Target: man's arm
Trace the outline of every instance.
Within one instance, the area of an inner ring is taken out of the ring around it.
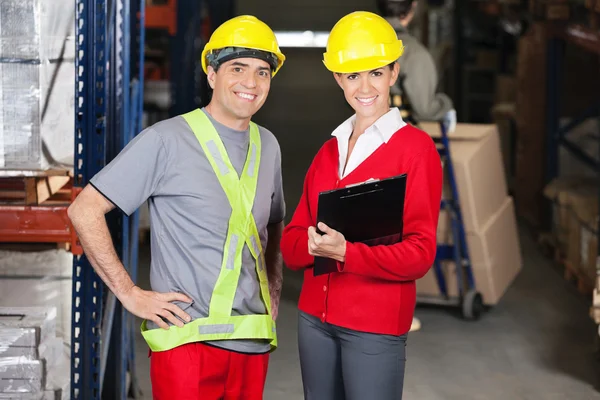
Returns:
[[[162,328],[168,329],[168,325],[161,318],[165,318],[175,325],[183,326],[183,324],[175,315],[187,322],[191,318],[178,307],[169,302],[176,300],[189,303],[192,301],[186,296],[179,293],[160,293],[149,291],[145,291],[136,286],[120,261],[113,244],[104,215],[116,207],[92,186],[88,184],[68,209],[68,215],[77,233],[85,254],[98,275],[121,302],[125,308],[138,317],[152,321]]]
[[[267,247],[265,253],[265,259],[270,291],[273,319],[276,319],[278,314],[278,309],[281,293],[283,280],[282,271],[283,262],[280,250],[280,242],[285,223],[282,220],[281,222],[267,225],[268,237]]]

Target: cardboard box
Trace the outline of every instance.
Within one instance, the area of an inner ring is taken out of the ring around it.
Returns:
[[[571,206],[570,211],[570,220],[569,245],[567,257],[572,266],[580,272],[582,276],[588,278],[587,283],[591,286],[595,282],[596,274],[597,243],[598,227],[598,212],[599,202],[597,188],[591,185],[583,187],[571,194],[570,202]]]
[[[557,178],[550,182],[544,189],[543,193],[546,198],[552,202],[552,213],[551,230],[552,234],[561,254],[566,254],[568,242],[568,238],[569,210],[564,201],[567,197],[559,195],[570,188],[580,184],[581,178],[564,177],[562,178]]]
[[[512,102],[496,103],[491,111],[493,120],[497,127],[501,145],[501,150],[508,189],[513,191],[515,178],[516,164],[516,103]]]
[[[515,215],[514,205],[512,197],[506,196],[502,204],[479,233],[467,233],[467,243],[470,254],[476,288],[482,295],[485,304],[492,305],[497,304],[522,267],[522,257]],[[417,294],[440,296],[433,267],[422,279],[417,280]],[[453,262],[446,262],[443,268],[450,296],[458,296],[458,291],[456,269]],[[438,236],[445,234],[438,229]]]
[[[580,205],[586,202],[596,202],[597,190],[595,180],[587,177],[576,176],[578,177],[563,177],[557,178],[548,184],[544,189],[544,196],[552,202],[552,233],[558,247],[560,254],[570,259],[570,261],[575,261],[578,259],[572,254],[576,254],[578,246],[575,242],[577,238],[573,236],[572,230],[578,230],[577,219],[573,214],[572,209],[575,203]]]
[[[516,116],[517,134],[516,154],[515,158],[516,166],[514,193],[518,215],[524,219],[536,229],[546,222],[546,210],[539,205],[543,202],[542,190],[546,184],[546,162],[547,154],[545,145],[548,131],[545,125],[546,117],[546,77],[547,63],[546,59],[547,43],[549,35],[547,25],[543,23],[533,23],[518,40],[517,65],[517,95],[516,108],[518,112]]]
[[[589,278],[589,283],[592,284],[596,279],[598,273],[596,265],[598,254],[598,229],[597,231],[598,224],[597,217],[589,223],[582,222],[580,226],[580,261],[579,268],[585,276]]]
[[[450,152],[454,168],[461,208],[467,232],[480,232],[490,219],[503,204],[508,193],[497,127],[492,124],[466,124],[458,123],[455,131],[449,135],[450,141]],[[434,138],[440,136],[440,128],[438,123],[422,123],[418,126]]]

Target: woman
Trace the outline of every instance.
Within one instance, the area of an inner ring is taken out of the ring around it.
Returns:
[[[294,270],[304,269],[304,281],[299,303],[299,348],[305,398],[330,400],[341,399],[401,399],[404,373],[406,335],[410,328],[416,300],[415,280],[425,275],[434,260],[436,248],[436,230],[442,190],[442,172],[440,159],[432,139],[427,134],[404,122],[396,108],[390,109],[388,104],[389,92],[399,73],[398,58],[402,55],[403,47],[389,23],[374,13],[356,12],[343,17],[330,32],[323,63],[333,74],[355,114],[333,132],[333,138],[325,143],[315,157],[306,175],[302,196],[290,224],[285,228],[281,242],[282,255],[287,266]],[[320,223],[318,227],[324,234],[320,237],[315,228],[319,192],[364,182],[372,178],[381,179],[407,173],[403,241],[396,244],[369,247],[363,243],[348,243],[342,234]],[[313,276],[314,256],[328,257],[337,260],[338,271],[327,275]]]

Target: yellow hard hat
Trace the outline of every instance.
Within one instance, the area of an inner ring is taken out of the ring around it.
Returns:
[[[209,41],[205,46],[201,58],[202,66],[205,73],[207,73],[208,63],[208,56],[212,51],[227,48],[237,48],[261,51],[274,54],[273,76],[277,73],[285,61],[285,57],[280,50],[275,34],[268,25],[251,15],[242,15],[231,19],[225,22],[216,29],[211,36]],[[253,57],[242,52],[237,57],[248,56]],[[254,55],[259,54],[256,51]]]
[[[371,70],[383,67],[397,60],[404,53],[404,47],[401,40],[399,40],[394,29],[383,17],[370,12],[358,11],[349,14],[340,19],[332,29],[329,35],[323,61],[328,70],[338,73],[351,73]]]

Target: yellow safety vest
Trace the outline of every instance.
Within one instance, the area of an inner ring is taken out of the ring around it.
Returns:
[[[183,116],[193,131],[216,174],[232,208],[224,250],[220,273],[212,294],[208,317],[197,319],[181,327],[172,326],[167,330],[160,328],[148,330],[144,321],[141,328],[142,334],[152,351],[161,351],[168,350],[187,343],[214,340],[249,339],[262,339],[269,340],[273,351],[277,346],[276,326],[272,318],[269,289],[263,250],[254,218],[252,212],[257,184],[261,153],[261,144],[259,131],[256,124],[250,122],[250,142],[248,154],[241,178],[239,178],[227,154],[224,146],[215,128],[203,111],[197,109]],[[252,315],[232,316],[232,308],[242,266],[242,253],[246,243],[256,262],[256,267],[260,282],[261,294],[267,310],[267,315]]]

